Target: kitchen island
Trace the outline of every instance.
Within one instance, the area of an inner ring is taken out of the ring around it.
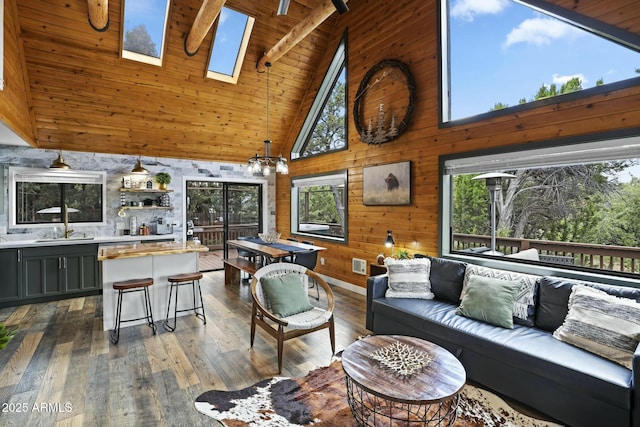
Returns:
[[[101,264],[101,275],[103,294],[103,330],[112,329],[114,325],[117,300],[117,293],[113,288],[113,283],[130,279],[153,278],[155,284],[149,288],[152,309],[154,321],[164,320],[166,314],[169,292],[168,276],[183,273],[199,271],[198,260],[199,252],[205,252],[209,250],[206,246],[189,242],[174,242],[148,243],[102,246],[98,249],[98,260]],[[144,316],[144,306],[142,293],[127,296],[123,299],[122,314],[122,319],[138,318]],[[190,308],[193,301],[193,295],[191,287],[185,286],[180,289],[178,309]],[[145,323],[144,319],[136,322],[124,323],[122,327]],[[189,313],[183,312],[183,316]]]

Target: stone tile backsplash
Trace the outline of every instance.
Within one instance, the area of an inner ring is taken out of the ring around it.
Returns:
[[[216,162],[149,157],[142,156],[141,160],[145,168],[149,170],[151,179],[157,172],[168,172],[173,179],[169,187],[174,192],[170,193],[171,205],[175,208],[171,211],[151,210],[127,210],[127,217],[121,218],[117,215],[121,204],[121,190],[123,177],[128,176],[137,160],[136,156],[117,155],[64,151],[63,158],[74,170],[107,171],[107,224],[103,226],[73,226],[76,233],[85,233],[89,236],[104,237],[121,235],[121,228],[129,229],[130,215],[137,216],[137,225],[149,224],[154,217],[162,216],[175,222],[174,233],[182,238],[185,218],[184,214],[185,198],[183,192],[185,177],[191,180],[204,179],[218,179],[229,182],[256,182],[255,178],[247,176],[245,163],[220,163]],[[57,156],[58,151],[16,146],[0,145],[1,182],[2,198],[0,202],[0,237],[5,240],[20,240],[52,237],[53,226],[38,228],[8,228],[9,195],[7,178],[8,166],[47,168]],[[263,181],[267,186],[268,217],[264,219],[268,229],[275,229],[275,179],[273,175]],[[145,199],[143,195],[137,194],[128,198],[132,200]]]

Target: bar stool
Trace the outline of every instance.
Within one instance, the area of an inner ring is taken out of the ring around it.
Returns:
[[[201,317],[203,321],[203,324],[206,324],[206,320],[200,284],[200,280],[204,275],[200,272],[195,272],[191,273],[186,273],[169,276],[168,280],[170,284],[170,292],[166,317],[164,322],[164,326],[166,330],[173,332],[176,328],[177,316],[178,312],[190,311],[193,310],[196,317]],[[178,286],[192,284],[193,296],[193,306],[192,308],[177,310],[178,301]],[[174,313],[173,326],[169,326],[169,315],[173,290],[175,286],[175,294]],[[200,305],[196,307],[196,281],[199,296],[200,298]],[[198,309],[202,309],[202,313],[198,313]]]
[[[154,336],[156,333],[156,326],[153,321],[152,312],[148,289],[153,283],[153,278],[145,278],[143,279],[134,279],[116,282],[113,283],[113,289],[118,291],[118,297],[114,330],[111,331],[110,335],[111,341],[115,344],[117,344],[119,340],[120,324],[123,323],[146,319],[148,325],[152,328]],[[122,302],[123,293],[142,292],[144,293],[145,306],[145,316],[134,319],[121,320]]]

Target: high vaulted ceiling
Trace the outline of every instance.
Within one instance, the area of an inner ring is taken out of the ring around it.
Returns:
[[[316,90],[311,84],[314,75],[326,71],[317,67],[323,56],[332,54],[345,27],[350,27],[349,38],[358,37],[358,12],[378,5],[378,0],[350,0],[351,11],[339,16],[336,11],[325,21],[315,19],[318,10],[326,7],[332,0],[291,0],[287,16],[277,16],[279,0],[227,0],[225,5],[256,18],[238,84],[232,84],[204,78],[214,31],[208,30],[195,56],[185,54],[185,42],[204,0],[173,0],[171,4],[163,67],[158,67],[120,58],[122,0],[108,0],[109,28],[103,32],[94,30],[88,20],[89,8],[100,4],[100,0],[8,0],[17,2],[17,16],[5,16],[5,21],[16,18],[26,65],[27,96],[34,126],[33,144],[41,148],[229,161],[242,161],[257,152],[262,153],[266,130],[266,74],[256,72],[256,66],[264,53],[275,47],[275,53],[282,54],[271,67],[270,102],[270,137],[273,141],[272,154],[277,154],[295,138],[298,130],[293,124],[307,113],[300,110],[301,101]],[[637,36],[640,32],[636,0],[617,1],[614,8],[608,0],[523,0],[527,2],[573,12],[616,27],[625,33]],[[314,30],[304,37],[298,37],[298,23],[312,21]],[[278,51],[281,40],[291,42],[291,51]],[[348,82],[351,96],[358,83]]]
[[[213,32],[208,30],[195,56],[185,54],[185,40],[203,3],[199,0],[175,0],[171,2],[163,67],[158,67],[120,58],[122,0],[108,1],[109,27],[104,33],[94,30],[88,21],[88,0],[16,0],[36,129],[36,145],[42,148],[163,156],[168,157],[237,160],[262,152],[266,131],[266,74],[256,72],[256,65],[265,52],[277,45],[293,28],[330,0],[292,0],[286,16],[277,16],[278,1],[228,0],[225,5],[256,18],[238,84],[227,83],[205,78]],[[269,137],[273,140],[272,153],[278,153],[300,102],[316,69],[315,65],[324,53],[338,14],[334,14],[273,64],[270,74],[270,122]]]

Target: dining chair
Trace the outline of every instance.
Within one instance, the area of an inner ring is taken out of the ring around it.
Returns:
[[[239,258],[240,257],[247,258],[250,262],[255,263],[256,261],[256,255],[255,253],[245,249],[239,248],[237,248],[237,253]],[[241,236],[236,238],[238,239],[236,240],[248,240],[252,238],[251,236]],[[248,273],[247,273],[249,280],[252,276]]]
[[[310,270],[314,270],[317,263],[318,250],[310,250],[308,251],[295,253],[293,261],[296,264],[304,266]],[[309,289],[316,287],[317,295],[316,299],[319,300],[319,289],[317,285],[312,281],[310,281]]]
[[[293,256],[287,256],[281,259],[284,261],[285,262],[293,262]],[[300,241],[296,238],[289,237],[285,240],[296,242],[298,242]]]
[[[332,354],[335,354],[335,333],[333,312],[335,304],[334,295],[329,285],[316,273],[301,265],[289,263],[273,263],[261,268],[255,273],[251,285],[252,303],[252,313],[250,343],[253,348],[256,326],[258,326],[277,339],[278,367],[278,373],[282,372],[282,365],[284,341],[323,329],[329,329]],[[307,293],[309,279],[315,281],[323,290],[323,297],[319,302],[311,303]]]

